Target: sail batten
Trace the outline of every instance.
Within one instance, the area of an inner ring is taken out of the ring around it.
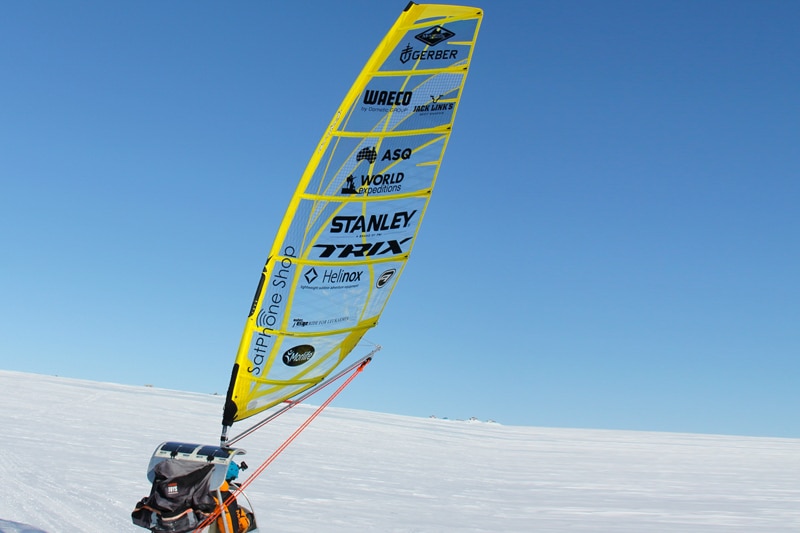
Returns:
[[[383,38],[333,116],[302,175],[272,245],[237,352],[223,416],[223,426],[259,413],[317,385],[342,363],[378,321],[404,269],[424,217],[453,124],[482,17],[482,11],[473,7],[410,4]]]

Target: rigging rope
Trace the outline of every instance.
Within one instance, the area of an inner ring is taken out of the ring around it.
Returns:
[[[299,435],[335,398],[339,394],[349,385],[371,360],[371,357],[363,360],[353,373],[340,385],[338,389],[319,406],[287,439],[242,483],[231,494],[224,502],[221,506],[219,506],[194,529],[192,533],[198,533],[212,523],[220,514],[223,506],[226,510],[229,504],[233,502],[255,478],[259,476]]]
[[[374,349],[360,359],[316,386],[304,394],[292,400],[287,400],[286,405],[280,409],[234,437],[228,439],[223,435],[221,438],[221,446],[225,446],[229,447],[251,434],[284,413],[307,399],[329,385],[351,372],[356,368],[371,360],[372,356],[381,349],[381,345],[375,345]]]

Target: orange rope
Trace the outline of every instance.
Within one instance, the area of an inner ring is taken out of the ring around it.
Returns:
[[[227,509],[228,505],[234,501],[238,495],[276,459],[319,414],[332,402],[334,398],[346,388],[372,359],[366,359],[347,379],[344,383],[311,414],[266,460],[226,499],[223,505]],[[193,530],[193,533],[198,533],[204,528],[210,525],[221,513],[222,506],[219,506]]]

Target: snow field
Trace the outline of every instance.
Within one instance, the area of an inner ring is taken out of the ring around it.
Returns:
[[[484,422],[425,419],[333,407],[325,411],[247,490],[262,530],[280,532],[457,532],[747,532],[800,532],[800,439],[517,427]],[[0,504],[0,533],[17,533],[41,530],[49,533],[146,532],[129,521],[134,504],[149,492],[146,470],[150,455],[160,441],[171,440],[217,444],[223,398],[218,396],[0,371],[0,423],[6,432],[4,453],[0,454],[0,472],[6,480],[17,481],[23,490],[6,490]],[[302,404],[236,445],[249,450],[245,459],[253,471],[314,409]]]

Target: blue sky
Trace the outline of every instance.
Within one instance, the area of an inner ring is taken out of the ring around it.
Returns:
[[[336,405],[419,416],[493,419],[505,424],[800,437],[800,226],[797,205],[800,200],[800,5],[791,1],[583,2],[484,1],[485,19],[451,140],[415,251],[371,341],[384,346],[379,356]],[[7,4],[0,22],[0,244],[0,368],[223,394],[246,315],[272,238],[307,160],[347,89],[406,1],[349,0],[345,2],[19,2]]]

